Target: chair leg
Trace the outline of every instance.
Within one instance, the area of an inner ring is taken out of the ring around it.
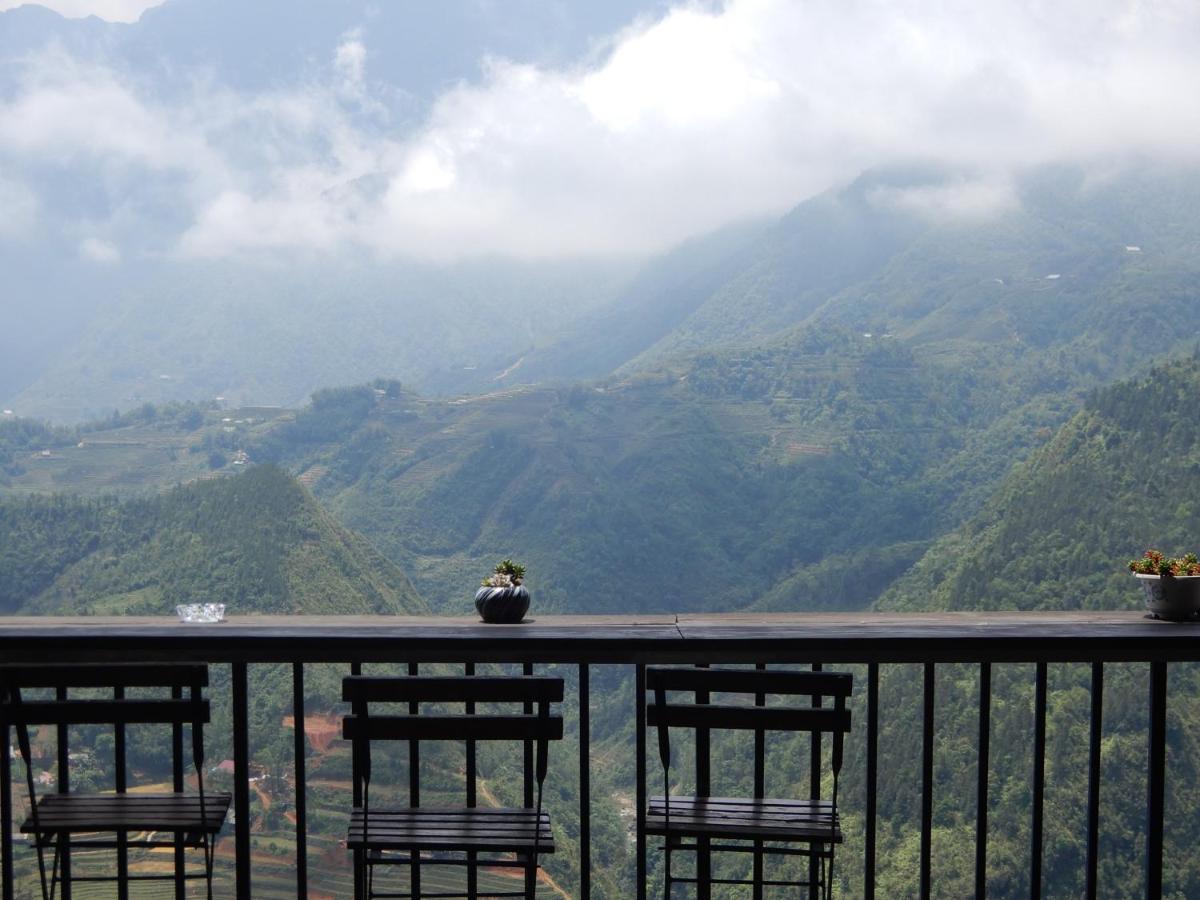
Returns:
[[[35,845],[41,889],[43,900],[50,900],[52,886],[48,888],[46,877],[46,869],[44,857],[44,849],[42,846],[42,834],[34,831],[33,836]],[[56,853],[57,851],[57,836],[56,838]]]
[[[61,842],[65,840],[69,840],[69,837],[60,833],[56,835],[53,862],[51,872],[50,887],[49,896],[50,900],[54,900],[57,884],[59,863],[61,848]]]
[[[671,896],[672,881],[671,868],[671,855],[672,849],[670,835],[664,835],[664,900],[670,900]]]
[[[527,860],[525,871],[525,893],[527,900],[534,900],[536,893],[537,860],[531,853]]]
[[[206,887],[206,894],[207,900],[213,900],[213,876],[215,857],[215,835],[211,836],[205,831],[202,838],[202,851],[204,856]]]

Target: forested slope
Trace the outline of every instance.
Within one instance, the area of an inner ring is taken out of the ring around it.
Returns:
[[[878,608],[905,610],[1067,609],[1139,609],[1142,596],[1124,563],[1150,545],[1178,554],[1200,546],[1200,518],[1191,499],[1200,491],[1200,435],[1193,412],[1200,397],[1200,358],[1188,358],[1153,369],[1148,375],[1095,392],[1078,414],[1010,475],[978,515],[934,543],[926,555],[879,599]],[[1106,668],[1100,850],[1102,897],[1127,897],[1142,894],[1148,666],[1110,663]],[[1033,666],[1008,665],[997,667],[994,684],[989,897],[1027,894]],[[1078,896],[1082,890],[1084,854],[1083,829],[1090,670],[1086,665],[1050,666],[1045,878],[1051,896]],[[939,668],[935,865],[941,897],[970,893],[973,838],[974,731],[977,726],[977,673],[971,666]],[[1200,870],[1189,851],[1192,821],[1200,804],[1196,735],[1200,733],[1200,673],[1194,665],[1171,666],[1168,730],[1168,807],[1166,896],[1184,898],[1200,894]],[[889,697],[882,740],[900,748],[919,730],[920,682],[898,671],[885,671],[884,690]],[[910,754],[881,798],[882,813],[899,835],[912,824],[903,784],[918,777],[917,756]],[[912,847],[888,838],[888,878],[911,878]]]
[[[1123,608],[1138,600],[1122,563],[1152,545],[1177,554],[1200,546],[1200,511],[1194,499],[1200,488],[1200,424],[1193,412],[1200,399],[1200,362],[1195,357],[1155,369],[1144,378],[1120,383],[1095,393],[1084,408],[1045,447],[1009,477],[980,514],[933,545],[927,557],[881,598],[880,607],[899,609],[1056,609]]]
[[[302,613],[419,613],[427,608],[404,574],[361,537],[348,531],[317,505],[304,488],[275,466],[258,466],[237,477],[208,480],[140,499],[82,498],[59,495],[0,500],[0,611],[59,614],[171,614],[177,602],[224,601],[231,612]]]

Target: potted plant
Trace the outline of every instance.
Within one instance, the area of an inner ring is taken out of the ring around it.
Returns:
[[[1142,585],[1147,610],[1156,618],[1175,621],[1193,620],[1200,614],[1200,560],[1193,552],[1177,558],[1167,558],[1159,551],[1151,549],[1145,552],[1141,558],[1130,561],[1128,566]]]
[[[483,581],[475,596],[475,607],[484,621],[490,623],[517,623],[522,620],[530,605],[530,594],[524,585],[525,567],[514,562],[510,559],[505,559],[496,566],[492,574]]]

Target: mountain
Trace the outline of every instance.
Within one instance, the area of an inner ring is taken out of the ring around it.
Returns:
[[[336,265],[319,257],[302,262],[131,260],[96,274],[96,265],[47,266],[35,248],[6,255],[11,302],[0,311],[0,396],[21,415],[80,422],[139,405],[221,396],[238,405],[296,405],[319,387],[392,377],[427,395],[440,396],[651,371],[707,350],[744,348],[784,341],[793,330],[837,328],[903,340],[932,359],[975,371],[1026,369],[1034,382],[1018,390],[1058,394],[1129,375],[1141,361],[1147,341],[1173,346],[1194,314],[1200,178],[1194,170],[1125,166],[1102,178],[1069,168],[1032,169],[1009,185],[997,209],[937,216],[924,206],[975,189],[971,174],[927,167],[870,171],[852,183],[804,202],[776,222],[747,224],[695,239],[656,259],[522,263],[493,261],[437,265],[361,258]],[[1043,371],[1024,364],[1039,354]]]
[[[494,263],[451,267],[411,264],[385,265],[364,259],[361,265],[183,264],[144,266],[141,282],[100,300],[79,326],[76,335],[35,363],[42,370],[6,403],[22,415],[77,423],[143,404],[222,397],[237,405],[297,405],[319,387],[385,376],[437,393],[443,386],[483,385],[510,364],[512,348],[530,348],[555,338],[565,321],[616,291],[627,274],[628,264],[529,265]],[[20,294],[21,308],[36,307],[39,286],[31,280]],[[51,307],[59,314],[73,306],[66,300]],[[27,322],[9,335],[16,344]]]
[[[1200,516],[1192,499],[1200,482],[1200,428],[1193,413],[1200,394],[1200,355],[1157,366],[1144,375],[1092,392],[1083,408],[1024,463],[1014,468],[981,511],[934,542],[919,562],[886,590],[875,606],[884,610],[1137,609],[1142,595],[1124,564],[1150,546],[1175,554],[1197,550]],[[1111,663],[1105,666],[1102,780],[1101,876],[1115,897],[1142,894],[1140,847],[1144,839],[1146,666]],[[1081,894],[1085,852],[1080,797],[1085,793],[1090,668],[1081,664],[1050,667],[1046,815],[1058,835],[1046,844],[1045,882],[1066,896]],[[1028,846],[1028,743],[1017,737],[1031,730],[1032,674],[1028,666],[1003,666],[996,669],[992,733],[1008,735],[993,747],[990,820],[1002,824],[990,833],[989,896],[1027,896],[1029,876],[1020,863]],[[973,734],[978,722],[974,673],[967,667],[939,667],[938,699],[939,773],[959,785],[940,796],[970,798],[973,794]],[[1200,776],[1193,736],[1200,722],[1200,693],[1194,664],[1172,664],[1166,743],[1172,782],[1169,818],[1186,817],[1200,800]],[[935,810],[935,831],[944,843],[938,882],[952,895],[970,893],[972,860],[949,849],[973,846],[974,810],[970,802],[948,799]],[[881,686],[891,710],[879,739],[901,743],[920,729],[921,686],[901,672],[887,671]],[[1172,896],[1189,897],[1200,893],[1200,870],[1184,849],[1191,837],[1168,828]],[[911,810],[902,796],[882,799],[883,833],[903,834]],[[899,783],[918,777],[914,762],[898,773]],[[903,864],[883,877],[904,877]],[[898,843],[884,857],[906,852]]]
[[[676,357],[719,348],[754,346],[780,338],[797,328],[842,326],[860,332],[891,335],[955,361],[1003,349],[1011,354],[1069,344],[1084,368],[1104,364],[1090,341],[1099,330],[1114,338],[1126,318],[1138,315],[1148,295],[1174,305],[1162,319],[1147,317],[1135,334],[1149,340],[1169,339],[1175,332],[1166,326],[1176,313],[1186,316],[1197,276],[1196,249],[1200,233],[1200,174],[1193,168],[1140,167],[1130,163],[1101,176],[1072,167],[1044,167],[1026,171],[996,191],[993,208],[947,210],[982,189],[977,174],[927,166],[880,169],[803,202],[777,221],[750,225],[697,239],[646,265],[623,290],[569,327],[567,337],[522,354],[521,366],[499,382],[513,384],[558,375],[587,378],[654,367]],[[1123,356],[1141,352],[1131,337],[1121,349]]]
[[[424,397],[393,381],[319,392],[299,411],[150,408],[145,424],[113,419],[107,431],[23,436],[1,479],[10,491],[139,489],[227,469],[237,450],[302,475],[322,504],[408,571],[435,609],[467,610],[470,585],[499,558],[513,555],[529,565],[540,608],[579,611],[712,609],[750,606],[773,610],[867,607],[939,539],[976,515],[1009,471],[1078,411],[1090,390],[1146,371],[1154,360],[1190,353],[1200,322],[1195,292],[1200,181],[1187,172],[1120,173],[1096,183],[1063,169],[1028,173],[1016,209],[935,226],[910,209],[914,200],[959,186],[945,173],[916,170],[874,174],[779,221],[695,243],[632,279],[619,308],[595,301],[596,340],[561,344],[558,365],[596,372],[625,358],[615,374],[591,381],[510,387],[451,400]],[[233,303],[224,325],[229,356],[244,367],[263,355],[296,378],[337,380],[321,362],[340,355],[362,371],[388,355],[387,309],[348,274],[342,290],[361,309],[374,305],[377,342],[338,343],[346,324],[332,311],[309,330],[303,353],[288,353],[294,334],[260,345],[261,323]],[[551,375],[528,335],[509,322],[481,270],[474,300],[492,312],[479,317],[478,348],[463,340],[460,371],[485,362]],[[146,312],[117,324],[88,358],[123,359],[121,333],[147,321],[170,333],[172,314]],[[729,313],[725,339],[696,319],[711,302]],[[430,362],[453,359],[444,346],[415,339],[410,349]],[[824,221],[843,246],[805,254],[796,248],[818,241]],[[763,273],[763,291],[749,291],[750,272]],[[279,309],[271,327],[293,327]],[[325,290],[319,277],[291,276]],[[171,377],[155,381],[184,394]],[[569,314],[554,326],[567,334]]]
[[[231,612],[298,613],[421,613],[427,608],[402,571],[381,556],[365,539],[348,531],[317,505],[304,488],[275,466],[256,466],[237,476],[177,487],[158,495],[137,499],[89,499],[60,495],[16,498],[0,501],[0,612],[32,614],[170,614],[177,603],[222,600]]]
[[[1200,356],[1156,368],[1143,378],[1123,382],[1096,392],[1055,438],[1011,474],[980,513],[933,544],[925,558],[880,599],[881,607],[899,609],[1060,609],[1123,608],[1135,605],[1140,597],[1123,563],[1153,546],[1174,555],[1196,550],[1200,513],[1190,498],[1200,480],[1200,428],[1192,412],[1200,395]]]

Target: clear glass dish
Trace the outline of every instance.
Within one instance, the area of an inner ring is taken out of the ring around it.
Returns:
[[[177,614],[182,622],[193,623],[215,623],[224,621],[225,604],[219,603],[194,603],[180,605],[176,607]]]

